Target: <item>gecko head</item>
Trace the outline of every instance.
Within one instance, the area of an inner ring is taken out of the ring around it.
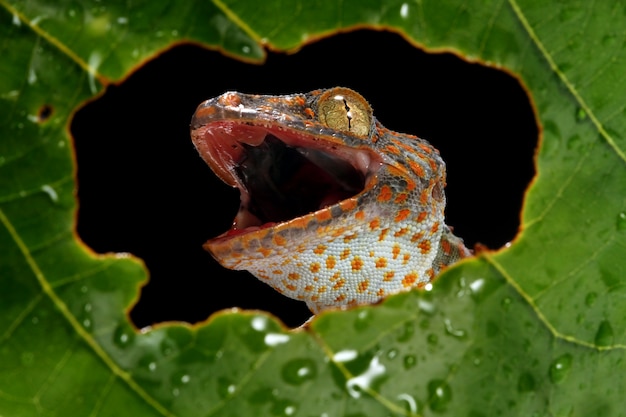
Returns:
[[[387,231],[399,226],[399,233],[405,234],[414,229],[402,226],[404,222],[422,222],[412,235],[415,241],[439,233],[428,219],[438,222],[439,211],[443,217],[443,180],[434,177],[430,171],[444,170],[428,158],[412,163],[405,161],[404,154],[409,149],[417,154],[437,152],[423,141],[408,145],[401,140],[394,146],[394,135],[377,122],[368,103],[355,91],[339,88],[285,96],[261,96],[229,92],[204,102],[196,110],[191,123],[191,138],[202,158],[224,182],[240,190],[241,204],[230,230],[207,241],[204,246],[223,266],[233,269],[246,269],[287,296],[305,300],[313,312],[328,306],[347,305],[380,299],[387,289],[369,290],[365,284],[325,295],[302,295],[314,288],[324,292],[330,278],[336,280],[332,285],[339,291],[344,281],[337,273],[342,268],[360,269],[359,256],[348,259],[345,266],[338,265],[333,277],[318,275],[314,270],[319,267],[311,258],[321,254],[329,246],[350,243],[362,248],[371,247],[373,237],[358,232],[364,227],[376,234],[385,257],[396,257],[393,241],[385,241]],[[435,254],[429,244],[423,265],[429,268]],[[416,179],[411,181],[404,173],[412,170]],[[416,213],[407,206],[429,208]],[[388,228],[381,224],[381,220],[393,223]],[[409,272],[410,284],[418,280]],[[326,259],[326,267],[331,268],[331,257]],[[296,283],[306,268],[306,277]],[[403,269],[408,263],[409,257],[405,255]],[[362,290],[362,297],[352,294]]]

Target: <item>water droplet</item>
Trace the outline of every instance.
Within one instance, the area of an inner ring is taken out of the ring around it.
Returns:
[[[181,391],[177,388],[174,388],[172,391],[172,395],[176,397],[179,396],[180,392]]]
[[[343,350],[338,352],[333,355],[333,360],[336,362],[348,362],[353,360],[357,358],[358,354],[359,353],[355,350]]]
[[[441,411],[445,411],[448,405],[452,399],[452,392],[450,386],[443,380],[437,379],[429,382],[427,388],[428,390],[429,406],[433,411],[437,412]]]
[[[589,292],[585,298],[585,304],[589,307],[591,307],[596,301],[598,296],[597,293],[593,292]]]
[[[218,395],[223,399],[233,395],[236,391],[236,386],[230,379],[223,377],[217,378],[217,387]]]
[[[572,355],[568,353],[560,356],[553,361],[550,366],[549,371],[549,376],[551,381],[556,384],[562,381],[567,375],[571,367],[572,361]]]
[[[506,297],[502,300],[501,304],[502,308],[506,311],[508,311],[512,303],[512,301],[510,297]]]
[[[156,362],[150,362],[148,365],[148,369],[152,372],[153,372],[157,369],[157,365]]]
[[[32,316],[31,322],[33,325],[37,325],[39,322],[39,318],[35,316],[33,318]]]
[[[114,344],[121,348],[125,348],[129,346],[133,342],[135,338],[135,333],[127,324],[118,326],[113,335],[113,340]]]
[[[380,379],[385,374],[386,370],[385,366],[380,363],[378,356],[374,356],[370,362],[368,368],[362,373],[347,380],[346,383],[346,388],[349,394],[354,398],[358,398],[361,396],[361,392],[370,388],[376,380]]]
[[[369,326],[371,322],[372,318],[371,311],[370,309],[361,309],[358,313],[356,318],[354,322],[354,329],[360,332],[366,330]]]
[[[406,405],[406,410],[408,415],[416,415],[418,412],[418,406],[417,402],[414,397],[409,394],[405,393],[402,393],[397,396],[397,400],[403,401]]]
[[[394,348],[391,348],[387,353],[387,358],[391,360],[398,356],[398,350]]]
[[[595,344],[598,346],[608,346],[612,344],[614,339],[614,333],[611,324],[606,320],[604,320],[601,322],[595,337]]]
[[[81,293],[87,293],[88,289],[88,287],[86,286],[82,286],[80,289]]]
[[[587,118],[587,114],[584,109],[580,108],[578,108],[575,116],[577,121],[583,121]]]
[[[265,330],[267,327],[267,318],[262,316],[256,316],[258,317],[254,317],[251,321],[251,325],[253,329],[260,332]]]
[[[57,193],[55,189],[49,185],[46,184],[41,186],[41,190],[48,195],[48,196],[53,203],[57,203],[59,198]]]
[[[408,18],[409,14],[409,4],[407,3],[403,3],[401,6],[400,10],[400,14],[401,18],[406,19]]]
[[[175,350],[176,346],[174,342],[170,339],[163,339],[161,342],[159,347],[161,352],[164,357],[166,357],[172,354]]]
[[[431,302],[427,301],[421,298],[418,302],[418,309],[423,313],[430,315],[434,314],[435,310],[435,305]]]
[[[271,409],[272,414],[278,416],[289,416],[293,415],[297,411],[297,407],[292,401],[285,399],[276,399]]]
[[[294,385],[300,385],[305,382],[316,378],[317,374],[317,367],[314,361],[310,359],[293,359],[285,364],[282,369],[282,376],[287,383]]]
[[[404,357],[403,362],[404,368],[407,370],[412,368],[417,364],[417,360],[415,356],[413,355],[408,355]]]
[[[250,54],[251,50],[251,48],[249,46],[245,45],[242,48],[242,52],[247,55],[248,54]]]
[[[517,388],[520,393],[533,391],[535,389],[535,385],[536,385],[534,377],[529,373],[527,372],[523,372],[520,376],[518,380],[518,384]]]
[[[435,334],[432,333],[427,336],[427,342],[428,344],[433,346],[437,345],[438,341],[438,336]]]
[[[406,342],[410,340],[414,334],[415,330],[413,323],[413,321],[406,321],[402,327],[401,326],[399,334],[397,337],[397,341],[400,342]]]
[[[618,231],[625,231],[626,229],[626,212],[620,212],[618,215],[617,222],[616,226]]]
[[[274,333],[269,333],[265,335],[264,339],[264,343],[268,346],[274,347],[275,346],[286,343],[290,340],[290,336],[286,334]]]
[[[580,148],[583,142],[580,136],[578,135],[574,135],[567,140],[567,149],[570,150],[576,150]]]
[[[466,332],[463,330],[459,329],[455,329],[452,325],[450,320],[449,319],[445,319],[444,321],[446,333],[454,337],[460,338],[464,338],[466,336]]]

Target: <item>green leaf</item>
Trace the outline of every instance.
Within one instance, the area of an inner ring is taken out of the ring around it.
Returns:
[[[290,20],[282,18],[285,2],[215,1],[211,3],[84,4],[76,1],[53,6],[40,2],[1,2],[0,127],[0,415],[342,415],[624,415],[626,324],[626,217],[625,58],[623,23],[626,5],[606,2],[477,1],[463,2],[295,2]],[[389,28],[430,50],[448,50],[517,75],[530,94],[542,129],[541,146],[536,158],[538,174],[527,195],[522,217],[523,233],[505,250],[484,253],[443,273],[431,289],[392,296],[380,305],[320,315],[307,330],[287,331],[274,319],[262,313],[224,312],[199,325],[168,324],[137,333],[124,315],[147,276],[139,260],[122,256],[95,256],[75,236],[74,160],[66,127],[74,108],[174,41],[193,40],[246,60],[262,60],[261,41],[278,50],[296,50],[304,41],[356,26]]]

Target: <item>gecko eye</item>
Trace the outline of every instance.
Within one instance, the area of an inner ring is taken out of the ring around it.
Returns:
[[[351,133],[356,136],[362,138],[366,138],[369,136],[372,119],[372,109],[364,98],[354,91],[346,88],[333,88],[322,95],[319,100],[318,105],[318,113],[320,122],[333,129]]]

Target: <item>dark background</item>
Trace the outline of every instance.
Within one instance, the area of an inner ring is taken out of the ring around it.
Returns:
[[[269,53],[265,65],[245,64],[193,45],[178,46],[147,63],[119,85],[110,86],[103,96],[78,110],[71,126],[76,145],[79,191],[78,235],[97,252],[129,252],[143,259],[150,271],[150,282],[142,289],[141,298],[130,314],[138,328],[167,320],[201,321],[217,310],[234,307],[271,311],[291,327],[301,324],[310,315],[305,305],[282,296],[246,272],[223,270],[200,245],[228,229],[238,208],[239,192],[221,183],[199,157],[189,138],[189,121],[199,102],[229,90],[266,94],[287,94],[340,85],[355,89],[370,101],[376,117],[389,129],[418,135],[430,141],[441,153],[448,166],[447,221],[470,247],[478,242],[496,250],[517,234],[524,191],[534,174],[533,157],[537,139],[537,128],[528,97],[516,79],[501,71],[465,61],[449,53],[429,54],[417,49],[396,34],[363,30],[323,39],[292,55]]]

